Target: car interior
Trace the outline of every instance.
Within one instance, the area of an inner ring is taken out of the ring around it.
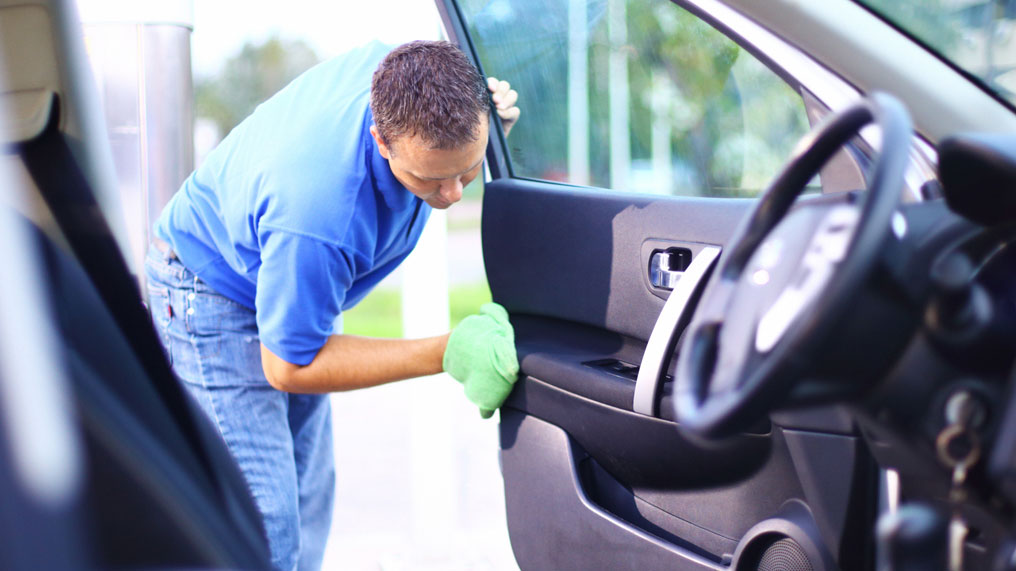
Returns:
[[[719,51],[724,81],[696,96],[739,105],[733,119],[715,119],[719,131],[749,127],[749,88],[768,72],[799,107],[787,116],[772,162],[748,164],[736,181],[709,170],[702,178],[727,194],[624,192],[606,177],[603,129],[585,132],[591,160],[582,179],[563,179],[546,148],[574,144],[569,124],[530,106],[507,140],[497,122],[488,150],[482,226],[484,261],[493,298],[510,311],[522,373],[500,415],[500,452],[511,546],[520,569],[844,570],[1016,569],[1016,369],[1016,120],[1016,112],[864,8],[847,0],[824,3],[679,0],[653,5],[656,20],[672,18]],[[118,568],[267,569],[270,565],[255,506],[224,445],[176,383],[122,252],[115,184],[74,6],[70,0],[0,0],[0,257],[5,269],[0,291],[0,568],[13,570]],[[609,37],[613,2],[531,1],[539,26],[504,2],[437,0],[447,33],[485,74],[511,78],[519,93],[558,93],[563,60],[549,60],[528,80],[523,69],[545,55],[567,55],[570,42]],[[866,36],[898,48],[900,58],[886,58],[836,20],[864,22]],[[591,48],[590,92],[596,93],[598,52]],[[644,50],[667,45],[621,39]],[[518,35],[527,30],[545,34],[533,43]],[[927,84],[948,86],[948,94],[930,93]],[[610,122],[590,114],[593,126]]]
[[[549,101],[489,148],[492,179],[484,191],[483,248],[491,292],[511,313],[521,365],[521,380],[501,412],[501,445],[509,530],[516,558],[523,569],[1004,569],[1011,525],[1000,486],[1012,455],[1001,449],[1014,353],[1012,262],[1012,197],[1007,173],[1012,135],[966,135],[956,131],[977,88],[940,61],[866,10],[849,2],[816,3],[677,1],[643,9],[659,22],[671,17],[671,35],[697,41],[696,47],[655,43],[649,23],[629,38],[628,79],[635,86],[640,62],[667,58],[689,107],[697,104],[680,73],[708,86],[709,77],[669,50],[713,49],[719,78],[704,99],[732,98],[742,109],[722,129],[749,128],[752,89],[767,80],[742,61],[750,55],[791,87],[812,128],[783,158],[756,202],[702,188],[667,196],[628,193],[592,168],[578,178],[570,154],[547,167],[542,161],[560,145],[576,145],[553,131],[573,131],[574,122]],[[510,78],[520,94],[553,92],[562,75],[592,84],[618,69],[608,55],[597,61],[598,42],[611,42],[618,9],[611,3],[526,2],[512,9],[464,0],[442,3],[446,27],[486,74]],[[1004,132],[1013,112],[981,90],[977,109]],[[933,73],[937,91],[926,96],[908,79]],[[565,54],[584,41],[591,46],[584,65]],[[583,99],[558,92],[571,111]],[[626,4],[628,22],[641,17],[636,4]],[[888,45],[909,57],[884,57]],[[594,107],[598,88],[590,86],[587,104]],[[609,163],[616,154],[612,147],[599,156]]]

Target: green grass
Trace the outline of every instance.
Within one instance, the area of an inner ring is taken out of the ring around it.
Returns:
[[[453,286],[450,291],[450,321],[451,327],[455,326],[463,319],[467,316],[477,312],[482,304],[492,301],[491,295],[488,285],[485,281],[477,284]]]
[[[473,218],[461,219],[449,217],[447,224],[447,230],[450,232],[472,230],[479,231],[481,227],[481,222],[479,218]]]
[[[343,332],[347,334],[375,337],[397,338],[402,336],[401,315],[401,293],[399,289],[375,289],[353,308],[343,313]]]
[[[397,338],[402,336],[401,311],[401,292],[397,289],[375,289],[354,308],[345,312],[343,318],[344,333],[371,337]],[[476,312],[482,304],[491,301],[491,295],[486,281],[482,283],[451,286],[449,299],[451,327],[456,325],[465,317]]]

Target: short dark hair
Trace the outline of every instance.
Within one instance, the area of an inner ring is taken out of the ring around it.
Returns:
[[[481,118],[489,109],[489,95],[483,77],[456,45],[445,41],[415,41],[397,47],[386,56],[373,74],[370,101],[374,122],[386,146],[401,137],[418,135],[435,149],[454,149],[478,138]]]

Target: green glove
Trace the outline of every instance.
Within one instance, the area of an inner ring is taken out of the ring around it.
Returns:
[[[514,342],[514,333],[506,311],[500,304],[490,303],[482,305],[479,314],[468,316],[451,332],[443,358],[443,369],[464,385],[466,397],[480,408],[481,418],[490,418],[506,399],[517,379],[519,368]]]

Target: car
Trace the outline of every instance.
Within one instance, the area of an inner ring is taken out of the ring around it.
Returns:
[[[1013,509],[1016,504],[1016,407],[1011,398],[1016,340],[1016,112],[1007,89],[1010,3],[939,0],[934,2],[741,0],[436,0],[447,32],[485,74],[508,79],[520,94],[524,114],[507,139],[496,121],[488,149],[482,225],[484,262],[493,298],[507,308],[515,329],[521,376],[500,413],[500,452],[511,546],[521,569],[1011,569],[1014,558]],[[270,566],[252,502],[227,451],[179,388],[158,343],[118,242],[111,168],[71,6],[62,0],[0,1],[3,131],[0,310],[0,523],[2,569],[141,567],[260,569]]]

